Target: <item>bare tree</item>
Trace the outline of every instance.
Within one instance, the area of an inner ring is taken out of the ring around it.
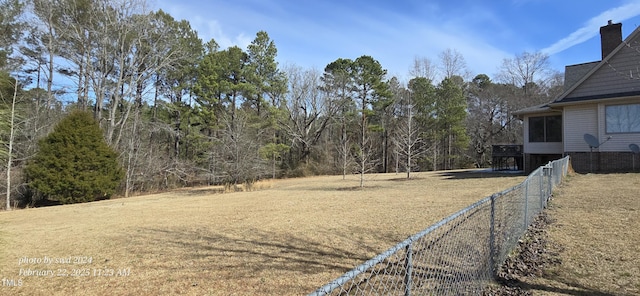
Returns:
[[[548,56],[540,52],[533,53],[525,52],[510,59],[504,59],[497,77],[498,81],[506,85],[511,85],[511,91],[504,96],[507,100],[505,112],[510,119],[512,117],[511,112],[524,108],[541,104],[546,103],[550,100],[548,86],[553,74],[549,69],[549,65]],[[506,127],[508,136],[510,134],[510,141],[515,141],[520,137],[519,132],[521,128],[518,121],[508,121]]]
[[[52,106],[54,99],[53,79],[56,68],[54,59],[60,54],[59,32],[56,29],[56,20],[59,16],[60,12],[56,5],[56,1],[46,0],[32,0],[33,12],[36,16],[32,23],[38,23],[41,28],[32,31],[28,39],[32,41],[32,48],[25,48],[26,51],[32,51],[33,58],[38,62],[38,76],[37,83],[39,89],[41,67],[44,66],[44,76],[46,80],[46,88],[45,115],[48,114],[48,109]]]
[[[423,77],[428,79],[433,82],[436,77],[437,73],[437,68],[431,60],[425,57],[421,57],[415,56],[413,62],[413,64],[408,73],[413,77]]]
[[[547,96],[551,99],[555,99],[561,95],[564,91],[564,73],[557,71],[551,71],[550,75],[548,80],[547,78],[547,83],[545,86]]]
[[[444,76],[443,78],[451,78],[454,76],[459,76],[464,78],[468,76],[468,72],[466,62],[462,54],[456,50],[448,48],[439,54],[440,63],[441,71]]]
[[[488,165],[491,146],[495,144],[509,142],[513,142],[513,137],[507,133],[507,127],[511,125],[512,121],[516,120],[509,112],[509,99],[515,88],[511,85],[493,83],[487,75],[483,74],[479,74],[472,80],[467,97],[467,107],[468,111],[467,122],[467,133],[470,138],[470,145],[475,163],[477,167],[484,167]]]
[[[249,132],[250,127],[249,122],[245,113],[240,109],[232,119],[231,116],[224,116],[222,119],[224,127],[221,132],[222,136],[222,143],[221,147],[222,151],[223,166],[223,170],[226,175],[226,179],[227,184],[234,185],[245,183],[251,183],[255,181],[266,172],[264,164],[259,154],[259,147],[256,141],[249,136],[256,133]]]
[[[306,163],[311,152],[311,148],[317,144],[322,134],[335,115],[341,108],[345,101],[331,96],[321,88],[321,74],[316,70],[303,70],[297,67],[289,67],[287,70],[289,86],[286,103],[284,106],[288,117],[286,121],[281,123],[291,138],[293,146],[299,148],[299,158]]]
[[[336,144],[336,150],[338,154],[339,165],[342,175],[343,180],[345,180],[347,173],[351,172],[355,167],[355,163],[352,156],[352,143],[351,138],[348,132],[345,124],[341,124],[340,129],[339,138]]]
[[[163,12],[149,12],[144,0],[108,0],[82,1],[81,6],[73,0],[57,0],[55,9],[39,0],[37,17],[49,28],[45,36],[45,46],[50,54],[59,52],[61,58],[67,61],[67,67],[58,71],[75,79],[77,86],[78,105],[82,109],[86,109],[90,100],[89,96],[94,96],[94,117],[101,121],[101,125],[106,131],[107,142],[113,147],[117,147],[122,139],[124,128],[131,115],[135,103],[140,106],[144,93],[153,89],[149,86],[156,81],[157,74],[179,67],[182,61],[190,59],[193,54],[184,40],[195,34],[186,23],[177,22]]]
[[[417,159],[424,153],[424,142],[421,136],[421,130],[415,118],[415,104],[412,96],[405,91],[399,99],[400,110],[398,125],[395,130],[394,141],[398,158],[403,157],[405,162],[404,163],[407,179],[410,179],[410,173],[417,163]]]
[[[8,79],[13,81],[13,92],[10,105],[11,107],[9,115],[10,119],[8,123],[9,133],[9,138],[7,144],[6,142],[7,150],[2,153],[6,156],[7,160],[6,165],[7,170],[6,177],[6,210],[11,210],[10,199],[11,201],[11,174],[13,158],[13,147],[15,138],[16,124],[16,102],[18,91],[18,81],[14,79]],[[5,97],[0,97],[1,100],[4,101]],[[0,96],[3,96],[2,91],[0,91]]]
[[[529,90],[532,83],[543,81],[548,78],[550,64],[547,55],[540,52],[530,53],[528,52],[524,52],[511,59],[505,58],[500,68],[499,79],[506,83],[509,83],[523,88],[525,97],[531,94]]]
[[[125,154],[125,197],[129,196],[134,181],[134,177],[137,171],[137,162],[139,161],[140,155],[142,152],[141,148],[142,142],[140,138],[139,127],[141,123],[140,116],[140,111],[137,107],[134,113],[134,117],[131,128],[131,132],[126,136],[127,140]]]

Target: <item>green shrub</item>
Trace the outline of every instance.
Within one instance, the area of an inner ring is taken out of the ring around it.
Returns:
[[[74,111],[58,123],[53,132],[39,142],[39,151],[26,168],[26,176],[29,186],[49,200],[57,201],[64,204],[86,202],[107,198],[114,193],[124,176],[123,171],[118,162],[116,152],[107,145],[99,125],[88,112]]]

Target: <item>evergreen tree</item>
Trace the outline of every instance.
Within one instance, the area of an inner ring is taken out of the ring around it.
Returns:
[[[378,161],[371,139],[371,132],[375,131],[380,132],[384,131],[384,126],[378,122],[371,120],[370,117],[375,119],[376,109],[385,109],[378,106],[383,105],[389,106],[391,94],[388,83],[384,79],[387,73],[378,61],[369,56],[361,56],[355,60],[351,65],[352,76],[354,83],[354,97],[357,103],[359,109],[360,123],[360,131],[357,155],[360,173],[360,187],[364,187],[364,174],[373,170]]]
[[[442,168],[446,170],[453,169],[457,167],[454,163],[455,158],[461,155],[460,151],[465,149],[468,144],[468,139],[465,130],[464,121],[465,123],[467,105],[463,90],[460,86],[463,83],[461,78],[455,76],[451,78],[446,78],[440,83],[436,89],[435,113],[436,123],[435,127],[440,144],[439,146],[443,148],[442,153],[443,159]]]
[[[91,113],[80,111],[74,111],[60,122],[52,133],[38,143],[40,150],[26,168],[26,173],[29,186],[50,200],[57,201],[64,204],[86,202],[106,198],[113,194],[123,178],[123,172],[118,162],[116,153],[106,144],[101,130]]]
[[[19,62],[19,60],[12,57],[14,47],[19,43],[21,35],[25,25],[25,23],[20,21],[20,17],[23,12],[24,4],[22,1],[16,0],[0,0],[0,69],[5,70],[15,70],[16,65],[11,63]]]

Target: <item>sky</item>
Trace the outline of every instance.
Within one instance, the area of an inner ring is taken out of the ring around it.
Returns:
[[[552,69],[563,72],[565,65],[596,61],[601,59],[599,27],[606,25],[609,19],[622,25],[624,39],[640,24],[640,0],[414,0],[215,0],[156,0],[151,4],[153,9],[161,9],[179,20],[186,19],[204,42],[214,39],[223,49],[235,45],[245,49],[259,31],[266,31],[277,47],[279,66],[295,65],[305,68],[315,68],[322,71],[326,65],[339,58],[355,59],[363,55],[369,55],[380,62],[390,76],[396,76],[403,80],[410,78],[409,71],[415,58],[427,58],[437,63],[443,50],[452,49],[462,54],[472,76],[482,73],[495,77],[503,60],[527,52],[542,52],[548,55]]]

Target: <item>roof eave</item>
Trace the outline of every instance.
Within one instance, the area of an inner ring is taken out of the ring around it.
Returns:
[[[617,101],[631,99],[636,99],[640,98],[640,91],[638,92],[631,92],[627,93],[611,94],[598,96],[594,96],[591,98],[584,99],[576,98],[569,98],[574,100],[567,101],[553,102],[548,105],[553,108],[568,106],[570,105],[589,104],[607,102]]]
[[[556,109],[549,105],[545,105],[537,109],[524,109],[516,111],[512,113],[515,117],[521,120],[523,120],[525,116],[534,114],[545,114],[560,113],[563,111],[560,109]]]

